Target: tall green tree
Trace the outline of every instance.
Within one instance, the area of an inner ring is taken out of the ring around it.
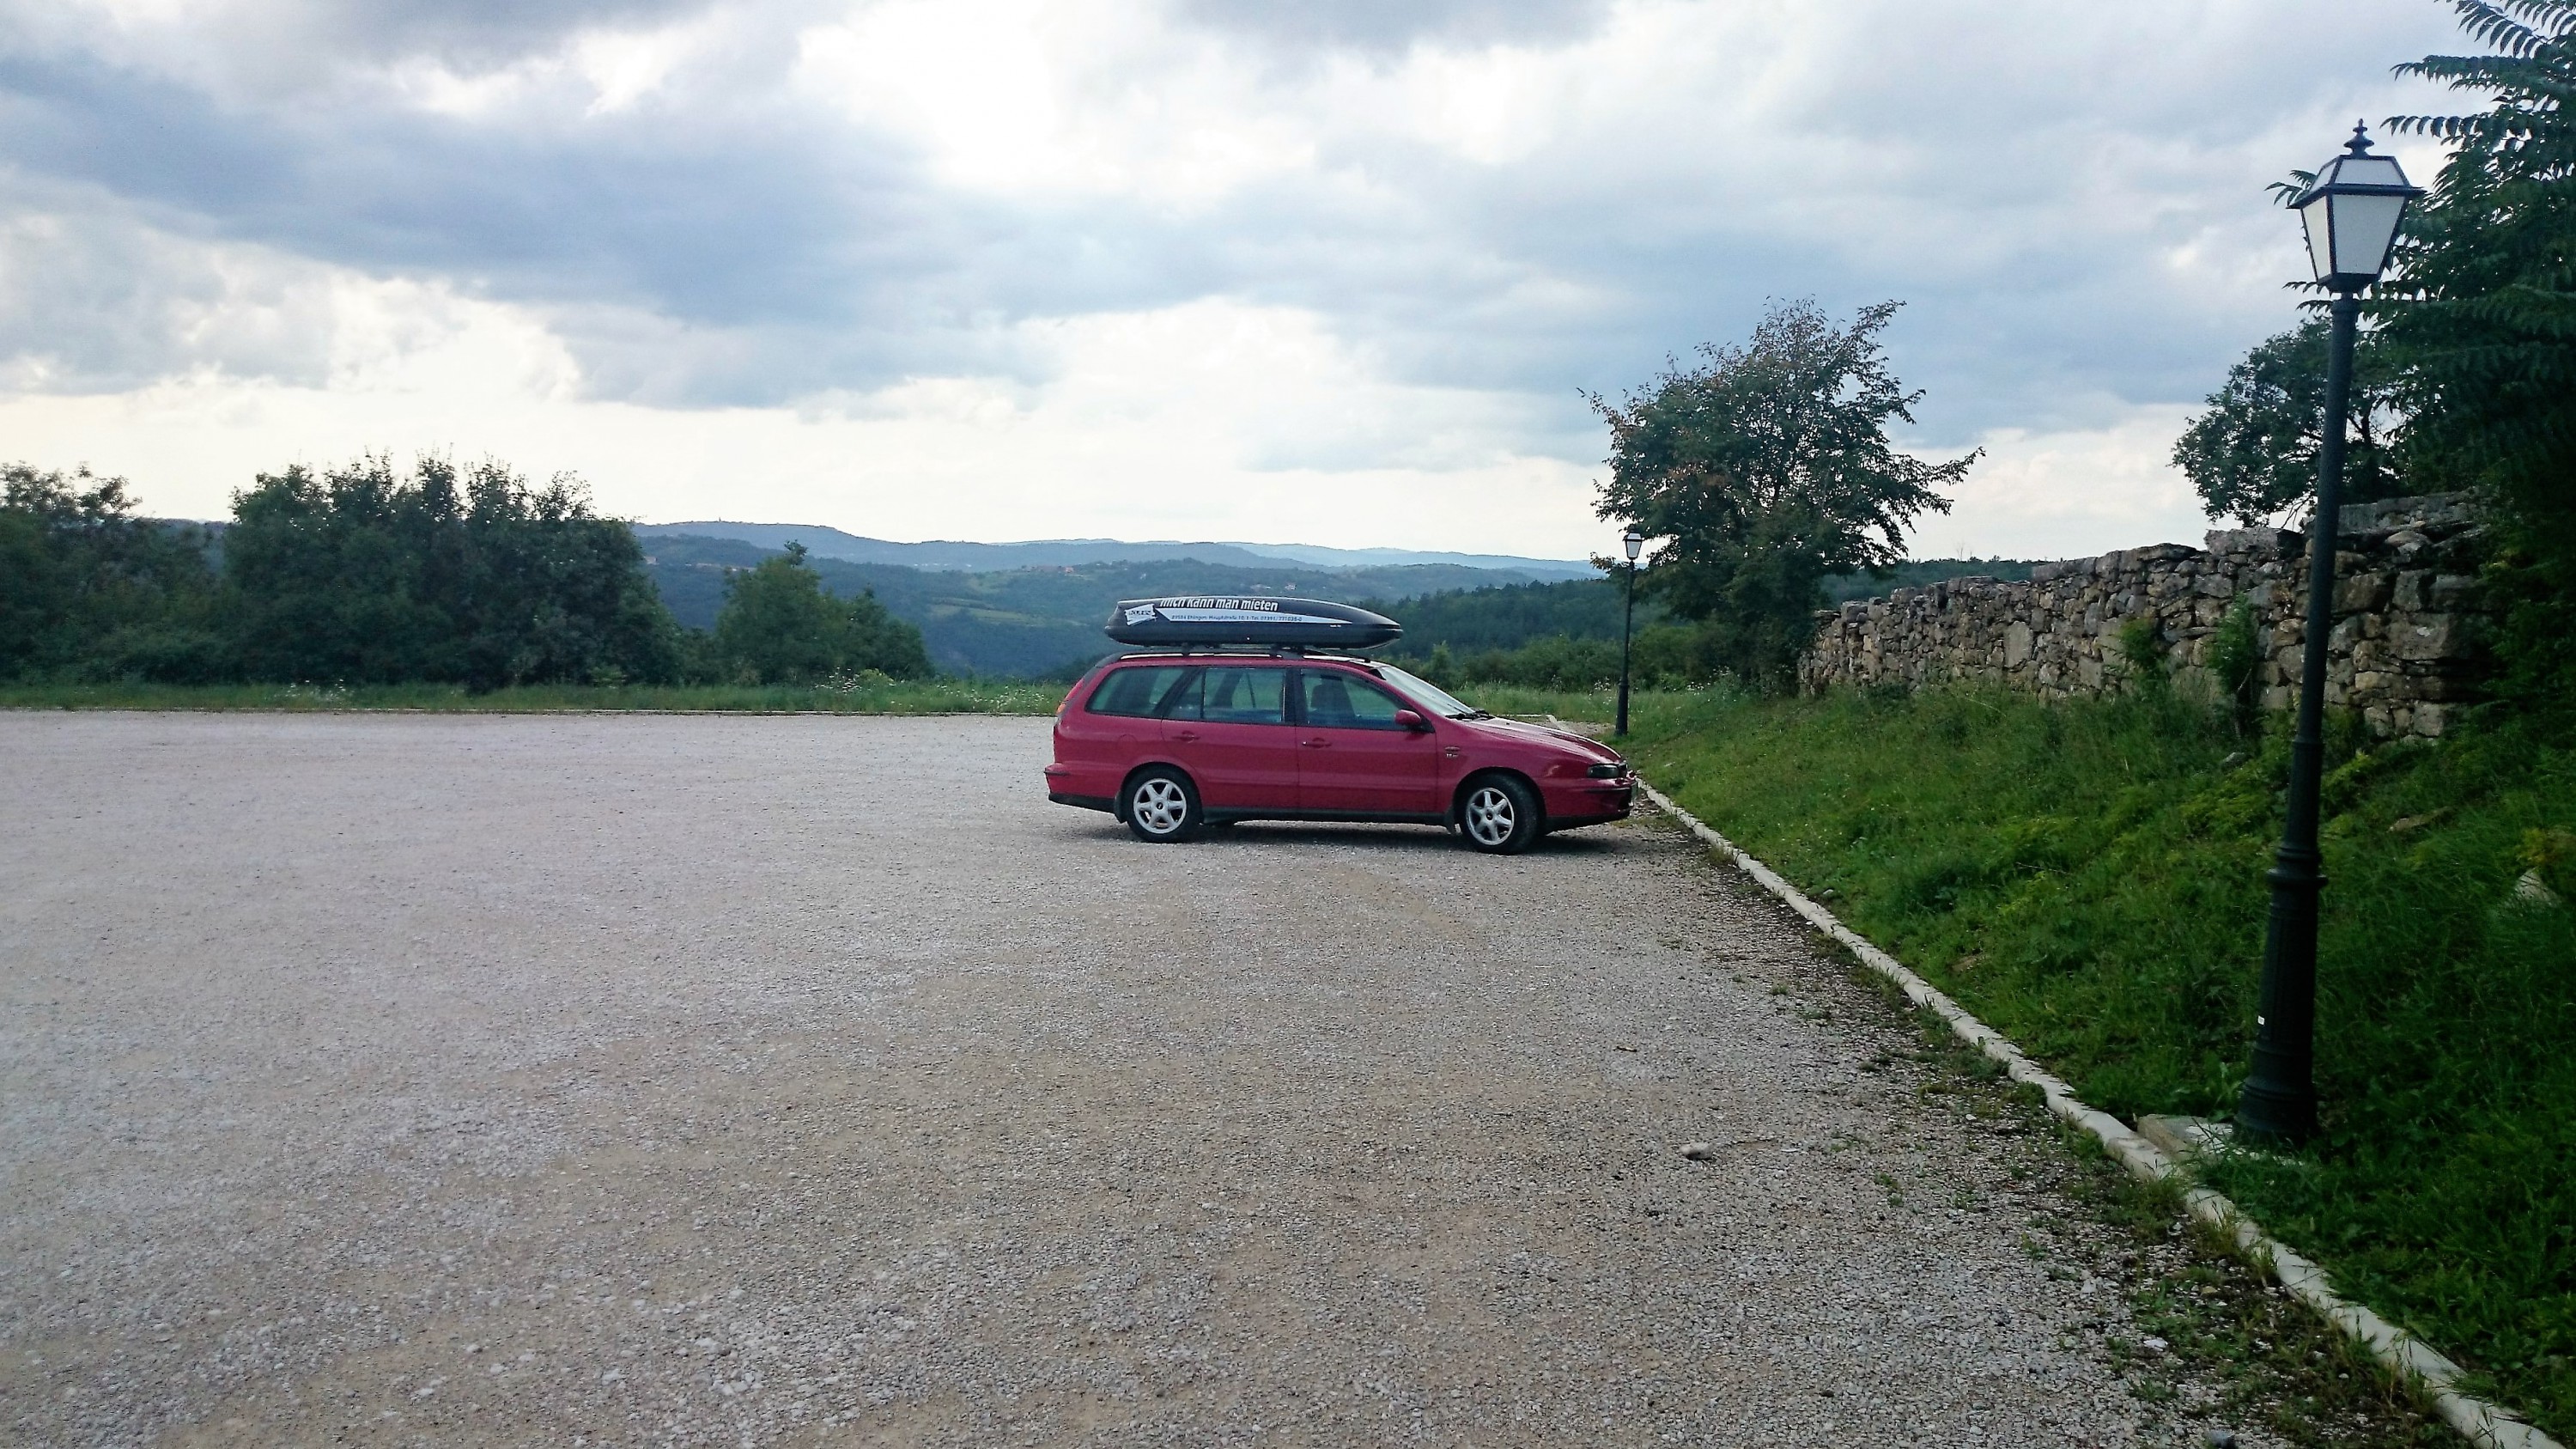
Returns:
[[[2441,138],[2449,153],[2423,204],[2414,212],[2374,311],[2396,355],[2406,402],[2431,440],[2536,519],[2576,522],[2576,120],[2567,107],[2576,90],[2576,0],[2451,0],[2465,30],[2492,54],[2431,56],[2395,69],[2494,99],[2486,110],[2467,115],[2394,117],[2390,129]]]
[[[2256,345],[2236,364],[2176,442],[2171,460],[2190,478],[2209,516],[2248,525],[2294,523],[2312,504],[2322,431],[2329,324],[2313,317]],[[2365,348],[2357,359],[2345,484],[2347,498],[2358,501],[2394,496],[2406,490],[2389,445],[2399,422],[2396,392],[2375,349]]]
[[[2516,667],[2576,684],[2563,640],[2576,615],[2576,115],[2576,0],[2450,0],[2463,28],[2488,53],[2430,56],[2396,69],[2490,101],[2473,114],[2391,117],[2391,130],[2439,138],[2448,153],[2425,201],[2414,212],[2371,310],[2408,412],[2408,450],[2437,459],[2460,480],[2487,488],[2503,507],[2513,541],[2497,584],[2511,605]]]
[[[215,582],[202,529],[138,517],[124,478],[98,478],[83,467],[67,474],[15,463],[0,466],[0,677],[140,678],[198,683],[223,677],[232,670],[230,655],[214,621]]]
[[[1911,423],[1921,392],[1906,392],[1887,363],[1879,338],[1900,305],[1892,302],[1862,308],[1849,324],[1837,324],[1810,301],[1772,306],[1745,345],[1703,345],[1698,367],[1675,367],[1615,406],[1596,395],[1590,401],[1611,427],[1611,476],[1598,490],[1596,514],[1637,527],[1657,543],[1640,585],[1676,617],[1704,621],[1705,646],[1726,668],[1750,682],[1775,683],[1785,676],[1813,632],[1823,578],[1889,567],[1905,557],[1904,532],[1917,516],[1950,506],[1937,490],[1959,482],[1979,453],[1936,464],[1899,452],[1887,436],[1890,423]]]
[[[790,542],[783,553],[729,576],[726,603],[716,622],[712,644],[720,673],[728,678],[757,683],[806,683],[872,669],[897,679],[925,679],[933,674],[920,633],[914,626],[891,615],[869,592],[843,599],[825,592],[800,543]]]
[[[380,455],[316,474],[300,466],[258,480],[235,497],[234,522],[224,537],[226,590],[245,670],[254,678],[367,682],[432,681],[489,689],[515,684],[670,679],[678,673],[678,632],[646,573],[640,546],[625,522],[597,516],[580,481],[565,475],[537,487],[494,460],[461,473],[443,459],[424,459],[404,478]]]

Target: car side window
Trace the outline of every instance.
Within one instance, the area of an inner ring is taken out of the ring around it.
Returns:
[[[1391,694],[1341,671],[1311,670],[1301,671],[1305,723],[1320,728],[1399,730],[1404,727],[1395,721],[1396,711],[1405,707]]]
[[[1205,670],[1200,692],[1200,718],[1209,723],[1283,724],[1285,720],[1285,668],[1270,667],[1210,667]]]
[[[1194,684],[1197,669],[1177,666],[1145,666],[1114,670],[1094,691],[1087,709],[1094,714],[1148,718],[1156,716],[1166,701]]]

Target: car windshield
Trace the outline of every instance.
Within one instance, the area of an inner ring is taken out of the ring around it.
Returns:
[[[1492,718],[1491,713],[1468,705],[1418,677],[1392,665],[1381,664],[1376,667],[1379,675],[1415,702],[1442,716],[1458,719]]]

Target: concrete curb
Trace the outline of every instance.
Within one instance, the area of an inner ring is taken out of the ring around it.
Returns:
[[[2365,1346],[2381,1364],[2418,1386],[2440,1417],[2472,1442],[2488,1449],[2564,1449],[2554,1439],[2495,1405],[2456,1390],[2463,1371],[2443,1354],[2368,1309],[2338,1296],[2323,1269],[2271,1237],[2226,1197],[2192,1183],[2185,1166],[2127,1125],[2079,1100],[2066,1083],[2029,1060],[2017,1047],[1887,953],[1870,944],[1764,864],[1684,810],[1639,777],[1639,788],[1652,803],[1739,867],[1816,928],[1851,950],[1864,964],[1896,984],[1912,1002],[1943,1019],[1958,1036],[2004,1067],[2011,1079],[2038,1087],[2054,1115],[2094,1135],[2114,1159],[2140,1178],[2181,1180],[2186,1209],[2195,1219],[2227,1235],[2255,1262],[2266,1265],[2285,1290]]]

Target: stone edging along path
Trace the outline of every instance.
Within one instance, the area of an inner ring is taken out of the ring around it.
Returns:
[[[2115,1118],[2080,1101],[2065,1082],[2032,1062],[2014,1045],[1891,956],[1859,936],[1759,860],[1745,852],[1640,778],[1639,788],[1657,806],[1743,870],[1817,929],[1851,950],[1862,963],[1899,986],[1910,1001],[1940,1017],[1961,1038],[2001,1065],[2012,1079],[2039,1088],[2051,1113],[2097,1138],[2114,1159],[2139,1178],[2181,1180],[2186,1210],[2196,1219],[2227,1235],[2251,1260],[2266,1267],[2285,1289],[2367,1348],[2379,1362],[2419,1387],[2440,1417],[2474,1443],[2492,1449],[2563,1449],[2555,1440],[2501,1408],[2456,1389],[2463,1370],[2445,1356],[2367,1308],[2338,1296],[2323,1269],[2269,1236],[2229,1199],[2191,1181],[2185,1165]]]

